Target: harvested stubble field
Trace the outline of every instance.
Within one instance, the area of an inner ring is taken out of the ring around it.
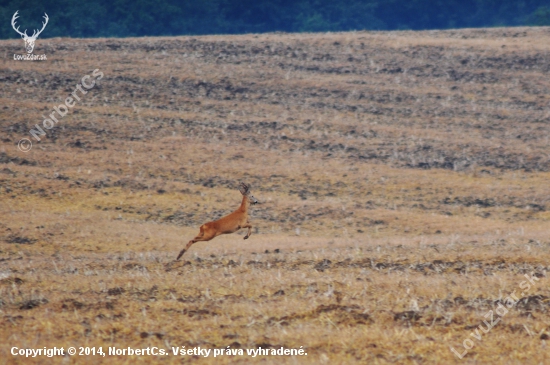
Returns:
[[[0,41],[3,55],[0,68],[0,355],[1,363],[46,363],[52,359],[11,356],[11,348],[69,347],[166,348],[168,357],[87,356],[64,359],[74,363],[157,361],[165,363],[388,363],[435,364],[451,363],[550,364],[550,291],[547,284],[550,258],[550,109],[550,28],[502,28],[486,30],[293,34],[124,39],[40,39],[34,53],[47,55],[47,62],[13,62],[13,54],[23,52],[21,39]],[[198,232],[199,225],[233,211],[240,202],[238,182],[247,181],[262,204],[252,207],[253,235],[243,242],[243,232],[195,244],[180,261],[173,261],[181,248]],[[83,77],[98,68],[105,76],[27,154],[17,150],[16,142],[67,98]],[[305,348],[307,357],[245,356],[172,356],[171,347],[222,349]],[[486,334],[489,309],[501,320]],[[464,344],[471,347],[461,361],[449,348],[464,354]],[[504,299],[513,292],[520,300],[514,305]]]

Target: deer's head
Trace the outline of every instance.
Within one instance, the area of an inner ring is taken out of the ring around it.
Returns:
[[[12,16],[12,21],[11,23],[13,28],[17,33],[21,35],[25,43],[25,47],[28,54],[32,53],[34,48],[35,42],[39,35],[43,31],[47,24],[49,19],[46,13],[44,17],[45,21],[41,30],[34,30],[32,36],[28,36],[26,32],[19,31],[19,25],[16,29],[16,20],[18,17],[18,11]]]
[[[246,184],[241,182],[239,188],[240,191],[243,196],[247,197],[251,204],[255,204],[259,203],[257,199],[253,196],[250,193],[250,185]]]

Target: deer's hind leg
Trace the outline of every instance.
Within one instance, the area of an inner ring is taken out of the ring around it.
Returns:
[[[215,234],[205,234],[205,233],[204,225],[200,227],[200,233],[196,237],[189,241],[185,247],[180,252],[176,259],[177,260],[179,260],[182,255],[196,242],[201,241],[208,241],[215,237]]]

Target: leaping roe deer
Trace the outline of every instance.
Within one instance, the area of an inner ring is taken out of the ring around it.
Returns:
[[[243,195],[241,204],[239,208],[230,214],[215,221],[206,223],[201,226],[199,235],[188,242],[185,248],[181,250],[176,260],[179,260],[182,255],[196,242],[201,241],[208,241],[222,234],[228,234],[233,233],[242,228],[248,228],[248,231],[244,239],[250,238],[252,226],[249,221],[248,216],[248,211],[250,204],[257,204],[258,200],[250,194],[250,185],[241,182],[239,189],[242,195]]]

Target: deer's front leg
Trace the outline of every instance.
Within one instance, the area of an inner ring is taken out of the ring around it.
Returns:
[[[248,231],[246,235],[243,239],[245,239],[245,240],[249,238],[251,234],[251,230],[252,226],[251,227],[250,223],[246,223],[248,224],[242,227],[243,228],[248,228]]]

